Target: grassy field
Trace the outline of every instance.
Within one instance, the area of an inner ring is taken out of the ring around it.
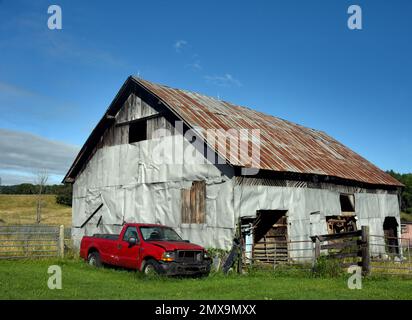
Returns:
[[[401,217],[402,221],[405,221],[412,222],[412,214],[404,213],[406,212],[401,212]]]
[[[76,259],[68,260],[28,261],[0,261],[0,299],[185,299],[247,299],[395,299],[412,299],[412,279],[388,278],[372,278],[363,280],[363,290],[351,290],[347,288],[347,277],[320,279],[301,272],[290,274],[284,272],[276,273],[272,271],[260,271],[242,275],[234,274],[227,276],[215,273],[207,278],[200,279],[156,278],[148,278],[139,273],[131,271],[108,269],[95,269]],[[58,265],[62,267],[63,290],[50,290],[47,286],[48,275],[47,270],[49,265]]]
[[[0,195],[0,225],[5,224],[11,225],[14,224],[32,224],[36,222],[36,210],[37,200],[36,195]],[[42,216],[42,223],[45,224],[71,226],[71,207],[61,205],[56,203],[56,195],[43,195]]]

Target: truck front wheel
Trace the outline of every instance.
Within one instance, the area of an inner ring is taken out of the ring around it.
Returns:
[[[99,253],[97,252],[91,252],[90,254],[89,252],[88,258],[87,260],[89,265],[96,267],[101,267],[102,265],[102,264]]]
[[[160,267],[158,262],[152,259],[150,259],[145,262],[142,270],[145,275],[153,275],[160,274]]]

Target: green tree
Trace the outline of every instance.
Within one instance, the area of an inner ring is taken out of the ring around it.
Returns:
[[[59,189],[56,194],[57,194],[56,201],[57,203],[69,206],[72,206],[72,185],[70,184],[66,184],[59,188]]]
[[[412,214],[412,173],[403,174],[397,173],[392,170],[391,170],[386,173],[388,173],[393,177],[406,186],[404,188],[402,191],[401,196],[401,210],[404,212]]]

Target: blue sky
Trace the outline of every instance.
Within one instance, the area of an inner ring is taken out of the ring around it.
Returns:
[[[310,127],[326,132],[383,169],[393,169],[400,172],[412,172],[412,77],[412,2],[407,0],[389,1],[319,1],[121,1],[18,1],[0,0],[0,174],[4,184],[29,181],[45,160],[48,164],[52,182],[59,182],[77,152],[128,76],[134,74],[152,81],[199,92],[253,108]],[[363,30],[349,30],[347,26],[347,10],[350,4],[359,4],[363,12]],[[52,4],[60,5],[63,12],[63,30],[47,29],[47,7]]]

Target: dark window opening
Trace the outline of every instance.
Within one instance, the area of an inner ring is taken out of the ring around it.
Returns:
[[[398,254],[399,252],[398,234],[398,224],[395,217],[386,217],[383,226],[387,253],[394,254]]]
[[[205,203],[206,197],[206,186],[205,181],[194,181],[192,184],[191,189],[182,189],[182,223],[191,224],[202,224],[206,223]]]
[[[153,227],[140,227],[140,229],[142,236],[145,241],[182,241],[182,239],[172,228],[159,226],[155,226]]]
[[[137,229],[136,227],[128,227],[125,232],[123,237],[123,241],[129,241],[129,239],[133,237],[134,238],[137,240],[139,240]]]
[[[138,142],[145,140],[147,140],[147,123],[148,122],[144,121],[133,123],[129,125],[129,143],[133,143]]]
[[[344,212],[355,212],[355,204],[354,195],[352,194],[341,194],[340,197],[340,201],[341,211]]]

